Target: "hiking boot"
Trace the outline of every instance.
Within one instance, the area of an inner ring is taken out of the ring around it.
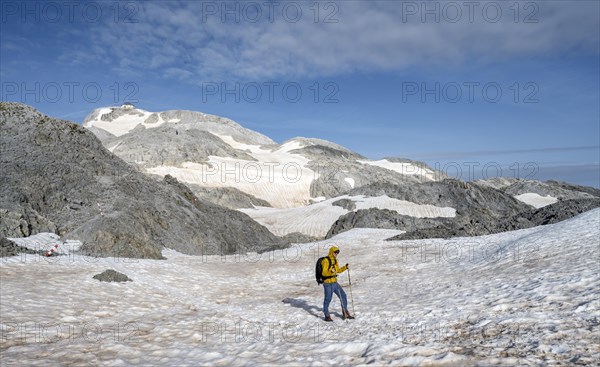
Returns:
[[[324,320],[328,322],[332,322],[333,321],[331,317],[329,316],[331,315],[326,315],[328,316],[325,316]]]
[[[355,317],[350,314],[348,310],[343,310],[343,318],[346,319],[355,319]]]

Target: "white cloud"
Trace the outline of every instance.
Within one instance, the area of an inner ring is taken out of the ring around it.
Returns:
[[[98,35],[90,36],[91,48],[111,54],[112,63],[121,70],[129,68],[144,68],[150,70],[172,70],[166,74],[193,81],[233,78],[243,79],[328,76],[360,71],[397,71],[416,66],[457,65],[480,63],[526,55],[559,55],[564,52],[580,51],[598,53],[598,2],[520,2],[518,15],[509,7],[515,3],[493,2],[502,5],[502,16],[496,24],[485,19],[482,11],[486,3],[478,3],[472,23],[463,2],[429,2],[427,6],[439,5],[441,10],[439,23],[430,14],[423,23],[420,11],[411,16],[409,5],[422,6],[423,2],[367,1],[337,2],[338,9],[324,7],[329,3],[320,3],[320,21],[333,12],[337,23],[314,22],[313,2],[296,2],[302,9],[302,18],[296,23],[287,22],[282,15],[283,1],[276,9],[273,23],[267,19],[267,8],[263,5],[262,21],[250,23],[242,10],[240,22],[235,22],[232,15],[228,15],[229,22],[222,23],[220,14],[212,15],[205,13],[207,2],[140,2],[139,23],[113,23],[100,30]],[[444,15],[454,18],[454,13],[444,13],[443,7],[450,3],[457,4],[463,13],[458,22],[450,23]],[[529,15],[538,23],[523,23]],[[495,4],[487,13],[494,15]],[[295,14],[292,8],[287,14]]]

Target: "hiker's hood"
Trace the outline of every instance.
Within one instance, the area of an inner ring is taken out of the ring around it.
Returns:
[[[329,250],[329,255],[327,255],[331,258],[334,258],[334,253],[335,251],[339,251],[339,248],[335,246],[332,246]]]

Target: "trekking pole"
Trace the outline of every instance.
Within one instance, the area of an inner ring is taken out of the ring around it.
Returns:
[[[348,268],[348,270],[349,288],[351,297],[352,313],[355,314],[354,307],[353,297],[352,292],[352,287],[350,274],[350,270]]]

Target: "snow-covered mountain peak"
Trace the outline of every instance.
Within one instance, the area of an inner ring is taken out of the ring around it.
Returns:
[[[270,138],[255,131],[247,129],[232,120],[218,116],[196,111],[182,110],[170,110],[159,112],[152,112],[137,108],[130,104],[115,107],[104,107],[96,109],[84,119],[83,126],[93,130],[98,129],[103,130],[116,137],[120,137],[140,127],[147,129],[157,128],[165,125],[169,125],[180,131],[193,129],[207,131],[216,135],[229,135],[239,142],[250,144],[263,145],[276,144]]]
[[[308,148],[311,150],[315,150],[314,147],[318,147],[322,152],[326,150],[334,154],[339,155],[350,156],[354,157],[365,158],[341,145],[327,140],[317,138],[295,137],[284,142],[283,145],[290,143],[296,143],[301,146],[297,149]]]
[[[137,108],[129,103],[122,106],[100,108],[93,111],[85,120],[84,126],[90,129],[110,151],[127,161],[138,165],[147,173],[164,176],[168,174],[196,188],[196,193],[200,195],[207,188],[232,189],[249,196],[244,202],[265,201],[274,207],[289,208],[341,195],[355,188],[374,182],[395,182],[399,183],[433,181],[445,178],[423,164],[407,160],[401,162],[396,159],[373,161],[339,144],[318,138],[296,137],[279,144],[266,136],[247,128],[229,119],[196,111],[176,110],[152,112]]]
[[[117,137],[128,133],[140,125],[148,128],[157,127],[166,121],[150,118],[153,113],[151,112],[131,107],[121,107],[104,107],[96,109],[89,115],[85,118],[83,126],[87,128],[96,128],[101,129]]]

